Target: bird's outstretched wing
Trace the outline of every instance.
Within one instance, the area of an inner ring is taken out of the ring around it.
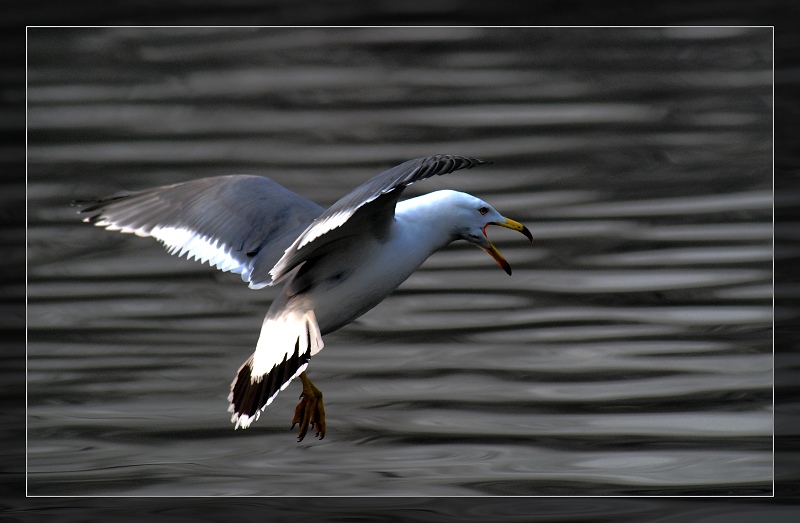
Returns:
[[[394,216],[395,206],[404,188],[417,181],[486,163],[480,159],[451,155],[436,155],[430,157],[420,158],[404,162],[376,176],[352,190],[314,220],[292,243],[270,272],[272,281],[279,281],[301,263],[312,258],[330,242],[352,235],[363,234],[368,229],[378,234],[387,228]],[[267,278],[259,275],[260,280]]]
[[[84,221],[113,230],[156,238],[164,244],[170,253],[197,259],[223,270],[238,273],[255,289],[273,284],[269,271],[281,257],[288,246],[324,211],[322,207],[265,177],[244,175],[232,175],[208,178],[135,192],[120,193],[94,202],[84,202],[85,206],[78,213],[86,215]]]

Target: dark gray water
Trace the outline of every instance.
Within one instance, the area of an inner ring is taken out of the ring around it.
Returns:
[[[772,491],[773,456],[772,245],[772,35],[770,29],[375,29],[33,29],[29,31],[28,144],[28,493],[34,495],[769,495]],[[293,383],[249,430],[233,432],[226,409],[229,385],[238,367],[252,351],[273,291],[249,291],[239,277],[167,255],[155,241],[105,231],[81,223],[69,201],[220,174],[262,174],[326,206],[365,179],[402,160],[435,153],[455,153],[490,159],[494,164],[413,185],[407,195],[447,188],[472,192],[530,228],[537,240],[532,247],[511,231],[490,231],[515,272],[509,278],[480,249],[458,243],[435,255],[388,300],[353,324],[328,337],[308,371],[325,395],[329,429],[325,440],[297,442],[289,424],[300,387]]]

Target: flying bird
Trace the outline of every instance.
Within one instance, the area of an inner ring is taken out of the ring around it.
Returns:
[[[510,266],[486,235],[487,226],[494,225],[518,231],[534,241],[527,227],[503,216],[482,199],[462,192],[443,190],[400,201],[404,188],[417,181],[486,163],[478,159],[452,155],[437,155],[406,161],[366,181],[326,209],[265,177],[245,175],[211,177],[134,192],[124,192],[86,204],[78,213],[85,215],[84,221],[114,231],[155,238],[165,245],[169,253],[196,259],[222,270],[240,274],[253,290],[282,283],[282,290],[267,312],[254,353],[243,363],[232,383],[228,400],[234,428],[247,428],[291,381],[299,376],[303,389],[291,425],[299,425],[298,442],[303,440],[310,426],[321,440],[327,431],[322,394],[305,373],[311,358],[323,348],[322,336],[346,325],[380,303],[436,251],[456,240],[466,240],[483,249],[510,275]]]

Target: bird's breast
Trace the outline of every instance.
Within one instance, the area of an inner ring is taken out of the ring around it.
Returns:
[[[334,331],[349,323],[376,306],[388,296],[420,266],[437,249],[420,241],[412,227],[403,227],[401,223],[396,224],[383,242],[373,238],[355,238],[349,246],[342,245],[328,255],[314,261],[313,265],[298,273],[296,290],[303,288],[295,297],[308,302],[306,306],[313,308],[322,334]]]

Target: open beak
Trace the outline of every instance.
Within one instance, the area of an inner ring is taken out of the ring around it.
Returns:
[[[533,243],[533,237],[529,230],[525,226],[518,222],[504,217],[505,222],[491,222],[483,227],[483,232],[486,237],[489,244],[488,248],[483,248],[498,264],[509,276],[512,273],[510,265],[503,257],[494,245],[488,240],[488,236],[486,234],[486,227],[489,225],[495,225],[518,231],[527,237]]]

